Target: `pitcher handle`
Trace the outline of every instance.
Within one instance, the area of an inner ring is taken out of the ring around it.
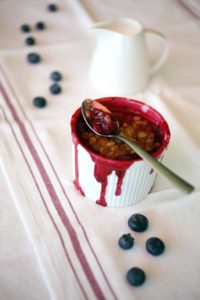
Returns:
[[[150,71],[150,75],[151,75],[158,71],[158,70],[165,62],[169,54],[169,44],[167,40],[163,34],[158,31],[154,30],[155,29],[150,29],[146,28],[145,30],[144,28],[144,33],[147,34],[152,34],[157,36],[162,40],[163,44],[163,48],[162,52],[160,56],[151,67]]]

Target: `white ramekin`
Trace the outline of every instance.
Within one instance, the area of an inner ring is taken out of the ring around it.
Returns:
[[[150,191],[153,185],[156,175],[156,173],[149,164],[143,160],[139,159],[128,161],[123,160],[123,161],[107,159],[95,153],[89,149],[82,143],[77,135],[76,128],[77,121],[81,113],[80,108],[73,114],[71,121],[71,128],[73,144],[73,159],[74,183],[80,192],[89,199],[103,206],[118,207],[123,207],[132,205],[144,199]],[[108,108],[116,107],[121,107],[121,111],[126,110],[137,112],[141,114],[146,118],[159,126],[162,134],[162,142],[161,147],[152,155],[160,160],[163,157],[164,151],[169,143],[170,135],[169,127],[163,117],[155,110],[146,104],[136,100],[118,97],[106,97],[108,98],[95,99],[98,101],[108,106]]]

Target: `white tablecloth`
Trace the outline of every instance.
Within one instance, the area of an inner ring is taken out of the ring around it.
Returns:
[[[199,98],[200,38],[199,30],[200,20],[200,2],[183,0],[121,1],[107,0],[97,1],[89,0],[53,1],[59,5],[59,12],[49,13],[46,8],[48,2],[44,0],[19,1],[5,0],[0,2],[0,139],[0,190],[1,194],[0,225],[0,300],[21,299],[144,299],[153,300],[162,299],[195,300],[200,298],[199,283],[200,266],[199,262],[200,244],[199,240],[200,212],[199,180],[200,176],[200,147],[199,130],[200,102]],[[183,195],[162,177],[158,176],[152,191],[144,201],[133,207],[114,209],[100,207],[79,194],[72,183],[70,117],[83,99],[106,96],[93,88],[88,81],[88,69],[95,42],[89,28],[94,22],[121,16],[137,19],[143,26],[160,30],[168,38],[170,45],[170,55],[164,67],[150,81],[144,92],[129,96],[146,102],[156,108],[164,115],[170,126],[172,137],[164,163],[196,186],[196,191],[188,196]],[[128,219],[134,212],[141,212],[149,218],[150,225],[148,230],[142,234],[132,233],[135,238],[135,247],[127,252],[120,249],[116,243],[121,235],[130,231],[127,224]],[[145,240],[152,236],[159,236],[166,243],[166,252],[159,257],[150,256],[145,250]],[[141,267],[146,273],[147,279],[144,285],[137,288],[131,287],[126,280],[126,272],[133,266]],[[54,96],[49,93],[50,73],[54,70],[60,70],[64,77],[61,83],[63,91],[60,95]],[[26,60],[26,54],[34,51],[40,53],[43,61],[37,65],[29,65]],[[32,99],[36,96],[44,96],[48,102],[47,108],[39,110],[32,105]],[[38,45],[29,47],[24,45],[24,38],[29,35],[35,36]],[[30,34],[21,33],[19,27],[24,23],[30,24],[32,29]],[[44,21],[47,28],[40,32],[33,29],[37,21]]]

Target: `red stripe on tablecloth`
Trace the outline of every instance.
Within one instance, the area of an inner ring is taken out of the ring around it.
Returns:
[[[1,68],[8,85],[13,94],[14,95],[19,107],[23,114],[26,119],[29,123],[35,136],[44,152],[57,180],[68,203],[73,212],[76,219],[83,231],[86,240],[95,258],[104,278],[115,300],[117,300],[118,299],[110,283],[109,282],[104,270],[96,254],[94,249],[91,244],[86,232],[86,231],[77,214],[71,202],[69,197],[66,192],[56,171],[54,166],[45,148],[36,132],[34,127],[31,121],[26,114],[19,100],[17,95],[12,86],[3,69]]]
[[[89,299],[88,298],[84,289],[84,288],[79,279],[76,271],[73,265],[66,248],[65,245],[64,241],[60,232],[49,210],[44,198],[40,189],[37,181],[35,177],[31,167],[26,157],[22,147],[16,135],[12,125],[11,124],[7,117],[4,109],[0,105],[0,108],[2,111],[5,119],[9,126],[17,144],[24,159],[31,175],[33,179],[35,185],[37,189],[43,204],[56,231],[58,235],[62,246],[66,257],[72,270],[79,285],[82,291],[85,298],[85,299]]]
[[[73,246],[79,260],[88,279],[93,290],[95,294],[98,299],[105,299],[102,291],[98,283],[95,278],[93,273],[91,269],[83,252],[78,239],[76,233],[69,220],[61,204],[57,195],[50,179],[36,150],[32,142],[24,125],[20,119],[18,115],[7,94],[2,85],[0,85],[1,90],[5,101],[16,123],[17,123],[23,137],[36,164],[49,194],[56,209],[64,225],[67,230]]]
[[[197,14],[196,14],[194,10],[190,8],[190,5],[185,3],[185,1],[181,0],[177,0],[178,4],[179,4],[188,12],[190,13],[188,14],[192,14],[191,15],[199,20],[200,18],[200,16]]]

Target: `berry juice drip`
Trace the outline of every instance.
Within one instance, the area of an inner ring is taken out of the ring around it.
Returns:
[[[100,197],[96,202],[96,203],[101,205],[103,206],[107,206],[106,200],[105,199],[106,189],[108,181],[108,177],[112,172],[112,168],[111,168],[108,166],[103,165],[99,163],[97,162],[99,161],[95,161],[94,171],[94,175],[97,181],[101,184],[101,188]]]
[[[95,202],[98,204],[103,206],[107,206],[106,200],[105,197],[106,193],[106,189],[108,182],[108,176],[113,172],[111,171],[115,171],[117,177],[118,177],[115,193],[115,195],[119,196],[121,194],[121,190],[123,181],[123,179],[125,175],[126,170],[116,170],[112,168],[114,167],[103,165],[93,158],[91,157],[93,160],[95,164],[94,169],[94,175],[96,179],[101,185],[101,190],[99,199]]]
[[[151,174],[155,171],[154,170],[152,167],[149,173],[150,174]]]
[[[116,189],[115,194],[117,196],[121,195],[121,189],[123,181],[123,179],[125,175],[126,170],[115,170],[116,174],[118,178]]]
[[[80,192],[83,196],[85,196],[84,192],[81,187],[79,183],[79,175],[78,160],[78,143],[76,142],[74,142],[75,152],[75,178],[74,183],[76,187]]]
[[[118,197],[121,193],[121,189],[126,170],[116,170],[111,166],[106,166],[102,164],[96,159],[91,155],[91,158],[94,162],[94,176],[97,181],[101,184],[101,189],[99,197],[99,199],[97,199],[96,203],[103,206],[107,206],[106,200],[105,197],[106,193],[106,189],[108,182],[108,176],[113,172],[111,171],[115,171],[116,175],[118,178],[115,193]],[[74,142],[75,158],[75,176],[74,183],[76,187],[80,192],[84,197],[86,195],[85,194],[79,182],[79,177],[78,156],[78,144],[75,140]]]

